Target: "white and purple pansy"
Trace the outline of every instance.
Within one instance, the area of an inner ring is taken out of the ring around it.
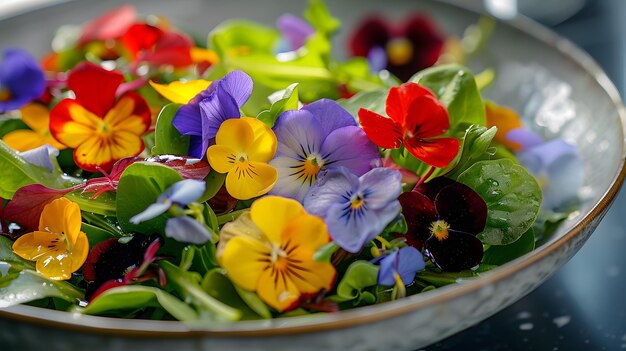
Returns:
[[[276,156],[269,164],[278,170],[278,180],[270,194],[296,199],[301,203],[309,189],[315,182],[320,171],[332,167],[344,167],[357,176],[361,176],[380,163],[380,155],[377,147],[370,141],[351,115],[334,101],[326,99],[321,99],[306,106],[299,110],[287,111],[280,115],[274,128],[278,141],[278,148]]]
[[[333,240],[338,246],[351,253],[357,253],[370,241],[380,234],[389,223],[397,217],[402,209],[397,197],[402,193],[401,175],[399,171],[386,168],[374,168],[360,177],[358,177],[345,167],[327,169],[322,173],[306,195],[303,203],[306,210],[310,213],[324,219]]]

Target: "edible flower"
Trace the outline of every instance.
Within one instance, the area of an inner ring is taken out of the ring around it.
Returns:
[[[79,206],[64,197],[53,201],[45,206],[40,218],[38,230],[21,236],[13,244],[13,251],[19,256],[27,260],[36,261],[36,271],[53,280],[66,280],[83,265],[87,257],[89,246],[86,234],[81,231],[81,215]]]
[[[271,194],[295,199],[302,203],[308,190],[315,182],[320,171],[330,167],[344,166],[357,176],[361,176],[373,168],[380,160],[380,155],[377,148],[370,141],[351,115],[334,101],[326,99],[321,99],[306,106],[299,110],[285,112],[280,115],[274,127],[278,141],[278,150],[276,158],[269,163],[278,170],[279,178]]]
[[[449,129],[449,118],[447,110],[430,90],[416,83],[405,83],[400,86],[391,88],[386,100],[386,112],[389,119],[375,112],[362,108],[358,112],[359,120],[364,131],[370,140],[381,148],[392,149],[399,148],[403,145],[406,150],[421,161],[434,167],[442,168],[447,166],[455,157],[459,149],[459,143],[457,139],[448,137],[439,137]]]
[[[7,145],[18,151],[23,152],[48,144],[58,150],[62,150],[66,148],[63,144],[59,143],[51,134],[49,128],[49,122],[50,118],[49,111],[45,106],[37,103],[31,103],[21,108],[21,120],[31,129],[20,129],[9,132],[2,139]]]
[[[156,259],[155,254],[161,246],[161,240],[158,235],[147,236],[140,234],[135,234],[130,240],[123,242],[116,238],[111,238],[94,245],[86,260],[83,271],[84,278],[88,282],[85,294],[85,300],[91,301],[108,289],[158,277],[161,285],[165,286],[165,277],[157,267],[151,265]]]
[[[569,205],[575,204],[578,199],[578,192],[583,185],[583,174],[584,164],[576,147],[562,139],[554,139],[546,142],[538,135],[526,129],[521,128],[511,130],[507,135],[507,139],[520,145],[520,149],[515,155],[522,166],[532,173],[540,185],[543,194],[542,209],[556,211],[561,210]]]
[[[242,71],[233,71],[222,78],[211,83],[208,88],[202,91],[177,111],[173,120],[173,125],[181,134],[190,136],[190,144],[189,155],[198,158],[203,158],[209,146],[213,144],[217,133],[224,120],[241,117],[240,109],[249,98],[252,92],[252,79]]]
[[[41,68],[32,56],[24,50],[16,48],[8,48],[3,53],[3,59],[0,63],[0,113],[18,109],[39,97],[44,92],[46,84],[44,74]]]
[[[283,52],[294,51],[302,47],[305,43],[307,39],[315,33],[314,28],[309,23],[294,15],[286,13],[280,16],[276,23],[277,27],[281,33],[282,39],[279,43],[277,52]]]
[[[400,195],[399,200],[402,206],[402,212],[408,224],[408,231],[406,235],[400,235],[406,238],[408,244],[419,249],[423,249],[424,254],[439,268],[443,271],[459,271],[472,268],[481,262],[483,255],[483,247],[481,241],[475,236],[484,230],[487,216],[487,207],[485,201],[473,190],[467,186],[444,177],[438,177],[418,186],[414,191],[406,192]]]
[[[322,171],[320,175],[305,197],[303,203],[306,210],[310,213],[324,219],[334,242],[348,252],[357,253],[370,241],[380,234],[387,225],[398,216],[401,210],[400,204],[397,199],[402,191],[401,176],[400,172],[386,168],[374,168],[360,177],[356,176],[343,166]]]
[[[225,225],[221,232],[217,252],[218,262],[227,272],[229,278],[237,285],[246,290],[255,291],[262,300],[270,306],[281,312],[297,307],[299,302],[322,291],[331,289],[336,274],[334,266],[327,262],[318,262],[313,259],[313,254],[322,246],[329,242],[329,234],[323,221],[319,218],[308,214],[300,204],[294,200],[273,196],[266,196],[252,203],[250,212],[246,212],[236,220]]]
[[[216,144],[209,147],[207,153],[208,160],[212,168],[219,173],[227,173],[225,184],[228,193],[233,197],[240,200],[247,200],[267,193],[275,185],[278,175],[277,170],[267,163],[273,158],[277,148],[277,139],[273,131],[263,123],[257,119],[249,117],[243,117],[236,119],[229,119],[223,122],[215,138]]]
[[[520,118],[516,111],[505,106],[499,106],[488,101],[485,105],[485,109],[487,124],[489,128],[496,126],[497,130],[496,134],[493,140],[505,146],[513,151],[519,151],[522,149],[522,145],[514,141],[507,138],[507,134],[512,130],[522,128],[522,123]]]
[[[141,63],[146,63],[153,67],[157,67],[168,65],[177,68],[189,66],[193,63],[191,56],[191,49],[193,46],[193,40],[185,34],[176,32],[148,24],[144,23],[136,23],[129,27],[125,34],[121,37],[121,41],[130,55],[131,65],[134,67]]]
[[[204,192],[205,188],[205,182],[191,179],[185,179],[175,183],[159,195],[156,202],[147,207],[145,210],[131,217],[129,221],[134,224],[138,224],[145,221],[152,219],[164,213],[174,205],[185,206],[200,198]]]
[[[408,247],[404,247],[393,251],[387,255],[381,258],[379,262],[380,268],[378,276],[378,284],[384,286],[392,286],[401,284],[404,286],[412,283],[414,279],[416,272],[425,269],[425,263],[421,254],[416,248],[410,246]]]
[[[53,136],[60,142],[68,147],[74,148],[74,161],[79,167],[92,172],[101,170],[110,171],[116,161],[126,157],[137,155],[145,148],[141,136],[149,127],[151,120],[150,110],[144,98],[132,91],[126,92],[116,100],[116,91],[124,79],[121,73],[106,70],[96,65],[84,62],[71,71],[68,78],[68,86],[76,95],[75,99],[66,98],[58,103],[50,112],[50,129]],[[93,89],[94,82],[98,82],[98,90]]]
[[[85,45],[94,41],[101,41],[114,40],[122,37],[135,22],[137,18],[136,9],[130,5],[124,5],[108,11],[84,24],[82,28],[78,42],[79,45]]]
[[[405,82],[416,72],[435,64],[443,51],[445,38],[435,25],[426,15],[417,13],[411,16],[405,21],[399,25],[395,25],[378,16],[372,16],[363,20],[353,32],[349,41],[349,48],[352,55],[366,57],[375,71],[385,68]]]
[[[181,104],[186,104],[202,91],[207,89],[211,83],[211,81],[203,80],[192,80],[188,81],[175,81],[168,84],[159,84],[149,80],[149,84],[162,96],[174,103]]]

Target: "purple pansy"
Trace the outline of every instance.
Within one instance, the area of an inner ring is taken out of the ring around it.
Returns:
[[[416,272],[425,269],[425,263],[422,255],[416,248],[408,246],[402,248],[382,257],[379,261],[380,268],[378,276],[378,284],[385,286],[392,286],[398,283],[398,277],[405,286],[413,282]]]
[[[280,115],[274,128],[279,143],[276,157],[269,163],[278,170],[278,180],[270,194],[292,198],[302,202],[307,192],[316,179],[319,172],[330,167],[344,166],[357,176],[361,176],[373,168],[380,160],[378,149],[367,137],[361,128],[357,126],[355,119],[344,109],[335,102],[327,99],[321,99],[306,106],[299,110],[285,112]]]
[[[27,52],[21,49],[15,48],[11,48],[4,51],[3,56],[3,60],[0,64],[0,113],[18,109],[42,95],[46,84],[44,74],[41,68],[32,56]]]
[[[528,130],[520,128],[514,129],[507,133],[506,138],[522,145],[522,150],[516,153],[516,157],[521,164],[536,177],[541,187],[543,195],[542,208],[550,210],[555,210],[574,201],[578,198],[578,192],[583,184],[583,162],[575,147],[561,139],[556,139],[545,142],[536,134]]]
[[[203,158],[208,147],[212,144],[219,128],[226,119],[241,117],[240,109],[251,96],[253,84],[252,79],[245,73],[241,71],[233,71],[222,78],[213,82],[207,89],[201,92],[186,104],[180,107],[173,120],[173,125],[181,134],[190,136],[190,146],[189,155],[196,158]]]
[[[279,44],[278,52],[283,52],[296,50],[303,46],[308,38],[315,33],[315,31],[312,26],[300,18],[291,14],[283,14],[277,20],[276,24],[282,35],[283,39]]]
[[[191,179],[185,179],[174,184],[159,196],[156,202],[140,213],[130,218],[130,223],[137,224],[152,219],[166,212],[174,204],[185,206],[199,198],[204,193],[205,187],[205,182]]]
[[[309,213],[323,218],[334,242],[346,251],[354,253],[359,252],[365,244],[379,235],[390,222],[397,217],[401,210],[398,198],[402,190],[401,177],[400,172],[386,168],[376,168],[358,177],[345,167],[339,167],[324,170],[306,195],[303,203],[305,208]]]

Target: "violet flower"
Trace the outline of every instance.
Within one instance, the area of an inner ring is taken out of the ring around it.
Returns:
[[[389,223],[397,217],[401,209],[398,197],[402,191],[401,176],[400,172],[386,168],[374,168],[359,178],[344,167],[338,167],[323,171],[320,176],[304,198],[304,207],[310,213],[324,219],[332,238],[335,243],[348,252],[357,253],[370,241],[380,234]]]
[[[129,221],[134,224],[138,224],[154,218],[166,212],[174,204],[182,206],[185,206],[199,198],[204,193],[205,187],[205,182],[191,179],[185,179],[174,184],[158,197],[157,201],[141,212],[131,217]]]
[[[401,281],[403,285],[407,285],[413,282],[416,272],[425,269],[425,263],[422,254],[415,248],[410,246],[402,248],[382,257],[379,261],[380,268],[378,276],[378,284],[384,286],[393,286],[397,284]]]
[[[181,134],[190,136],[190,144],[189,155],[196,158],[203,158],[209,146],[214,143],[214,139],[220,126],[227,119],[241,117],[240,109],[251,96],[253,83],[252,79],[242,71],[233,71],[219,80],[214,81],[208,88],[197,95],[186,104],[180,107],[173,120],[173,125]]]
[[[0,64],[0,113],[18,109],[42,95],[46,85],[44,74],[41,68],[32,56],[27,52],[21,49],[15,48],[5,49],[3,56],[3,60]]]
[[[362,129],[358,127],[354,118],[334,101],[326,99],[321,99],[306,106],[299,110],[285,112],[280,115],[274,128],[279,143],[276,156],[269,164],[278,170],[278,181],[269,194],[292,198],[302,202],[307,192],[316,179],[319,172],[325,168],[344,166],[357,176],[361,176],[373,168],[380,160],[378,149],[367,137]]]
[[[536,134],[528,130],[520,128],[511,130],[505,137],[509,140],[521,144],[523,149],[515,154],[519,162],[523,166],[535,176],[542,190],[543,196],[542,208],[555,211],[564,206],[570,204],[578,198],[578,192],[583,184],[583,162],[575,147],[561,139],[556,139],[545,142]]]
[[[51,171],[54,169],[54,166],[51,158],[59,155],[59,150],[49,144],[46,144],[39,147],[26,151],[19,153],[26,161],[34,165],[45,168]]]
[[[276,24],[281,33],[283,38],[279,43],[278,52],[284,52],[296,50],[303,46],[308,38],[315,33],[315,30],[305,21],[298,17],[291,14],[283,14],[277,20]]]

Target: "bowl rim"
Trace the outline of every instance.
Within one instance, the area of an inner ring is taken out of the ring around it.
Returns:
[[[23,305],[0,308],[0,318],[33,324],[48,328],[62,329],[81,333],[113,335],[144,338],[157,337],[183,338],[213,336],[227,337],[232,336],[243,337],[270,336],[309,333],[350,328],[408,314],[422,308],[431,307],[479,290],[506,278],[547,257],[575,238],[582,234],[584,229],[599,216],[603,216],[615,198],[626,176],[626,144],[622,143],[621,165],[598,202],[566,233],[556,240],[547,243],[530,253],[493,270],[481,277],[413,296],[381,304],[360,307],[335,313],[308,315],[304,317],[291,317],[268,320],[242,321],[226,323],[213,323],[193,324],[177,321],[160,321],[116,318],[84,315]],[[558,35],[551,30],[526,17],[519,15],[511,20],[496,20],[501,24],[512,27],[527,35],[554,48],[592,77],[610,99],[622,124],[622,139],[626,142],[624,138],[626,127],[626,109],[617,89],[597,63],[584,51],[568,40]],[[437,0],[437,2],[477,14],[482,12],[480,6],[460,5],[452,0]],[[6,19],[42,9],[44,7],[36,7],[31,10],[1,19]],[[66,1],[49,4],[53,6]]]

